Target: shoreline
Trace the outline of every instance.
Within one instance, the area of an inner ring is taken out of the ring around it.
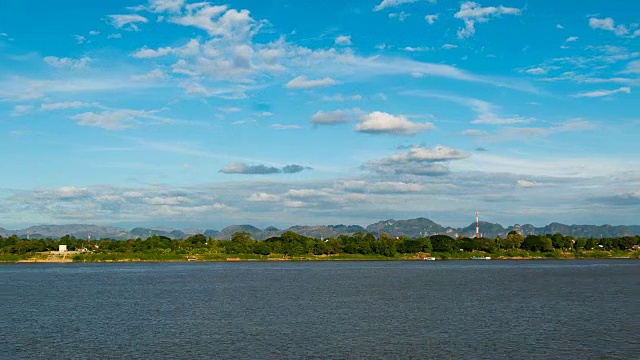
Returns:
[[[192,262],[203,263],[238,262],[294,262],[353,261],[357,262],[368,261],[395,261],[418,262],[445,261],[477,261],[481,262],[492,261],[521,261],[546,260],[640,260],[640,256],[616,257],[605,256],[599,257],[524,257],[520,256],[514,257],[492,257],[489,259],[474,259],[470,257],[462,257],[436,258],[436,260],[428,260],[417,258],[401,258],[347,257],[332,256],[313,258],[308,257],[298,258],[263,258],[259,259],[249,258],[227,258],[205,259],[192,257],[181,259],[146,259],[134,258],[112,259],[101,260],[97,259],[91,259],[75,260],[71,258],[57,259],[41,259],[33,258],[13,260],[0,260],[0,264],[32,264],[36,263],[41,264],[60,264],[83,263],[188,263]]]

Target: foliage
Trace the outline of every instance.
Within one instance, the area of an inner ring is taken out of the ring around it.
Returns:
[[[409,258],[426,253],[441,259],[456,258],[469,258],[471,253],[483,253],[498,257],[550,257],[555,258],[578,257],[607,257],[626,256],[640,246],[640,236],[629,236],[618,238],[591,239],[577,238],[556,234],[523,236],[515,232],[509,233],[505,239],[471,238],[462,237],[456,238],[440,234],[420,238],[392,237],[382,232],[378,238],[371,234],[362,232],[325,239],[315,239],[287,230],[279,236],[260,241],[254,240],[249,232],[236,232],[229,241],[218,240],[199,234],[180,240],[175,240],[162,236],[152,236],[144,240],[138,238],[124,241],[110,240],[87,241],[68,236],[57,239],[21,239],[15,235],[6,238],[0,237],[0,261],[16,261],[57,250],[59,245],[67,245],[74,261],[183,261],[196,255],[200,260],[224,260],[228,258],[255,259],[265,259],[270,256],[288,259],[322,259],[351,258],[355,259],[370,258]]]

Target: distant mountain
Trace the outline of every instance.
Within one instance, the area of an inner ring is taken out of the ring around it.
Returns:
[[[295,232],[301,235],[318,239],[323,238],[336,237],[342,235],[348,235],[352,234],[356,232],[366,232],[366,229],[360,226],[354,225],[349,226],[340,224],[341,225],[315,226],[301,226],[299,225],[291,227],[287,230]]]
[[[237,232],[247,232],[251,234],[255,238],[259,238],[259,234],[263,231],[251,225],[235,225],[233,226],[229,226],[221,230],[217,238],[221,240],[230,240],[233,234]]]
[[[438,234],[452,233],[440,225],[426,218],[416,218],[418,219],[404,220],[399,220],[397,221],[392,219],[380,222],[367,226],[366,231],[374,235],[378,236],[383,232],[393,237],[406,236],[411,238],[415,238]]]
[[[202,232],[207,237],[214,237],[221,240],[229,240],[234,233],[242,231],[250,233],[254,239],[261,240],[279,236],[286,231],[292,231],[304,236],[316,238],[326,238],[352,234],[358,232],[372,233],[376,236],[385,233],[392,237],[406,236],[412,238],[442,234],[454,237],[463,236],[472,237],[475,233],[475,223],[461,228],[445,227],[426,218],[419,218],[406,220],[384,220],[364,227],[357,225],[343,225],[309,226],[295,225],[285,230],[271,226],[262,230],[251,225],[237,225],[226,227],[220,231],[211,229]],[[82,239],[86,238],[89,231],[93,240],[104,239],[120,240],[140,238],[145,239],[151,236],[163,236],[173,239],[185,239],[200,232],[199,228],[181,230],[165,228],[148,228],[138,227],[129,231],[116,227],[79,224],[70,225],[46,225],[34,226],[20,230],[8,230],[0,227],[0,236],[7,237],[15,234],[21,238],[26,238],[28,232],[31,238],[58,238],[67,235]],[[586,238],[617,237],[640,235],[640,225],[624,226],[567,225],[555,222],[543,227],[536,227],[530,224],[521,225],[517,224],[505,228],[499,224],[484,222],[479,222],[481,236],[492,238],[497,236],[506,237],[509,232],[515,231],[525,236],[533,234],[560,234]]]
[[[203,232],[203,235],[207,237],[218,237],[220,233],[220,231],[216,230],[207,230]]]

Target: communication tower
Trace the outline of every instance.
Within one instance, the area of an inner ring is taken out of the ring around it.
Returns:
[[[475,238],[480,238],[479,229],[479,214],[477,210],[476,213],[476,231]]]

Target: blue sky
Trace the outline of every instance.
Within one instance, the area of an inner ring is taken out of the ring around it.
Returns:
[[[295,224],[367,224],[381,219],[425,217],[446,225],[465,226],[472,222],[477,208],[483,220],[507,224],[519,223],[638,224],[640,219],[639,98],[635,89],[640,82],[640,5],[630,1],[561,2],[509,0],[475,2],[440,0],[373,0],[312,2],[286,0],[203,2],[172,0],[87,2],[71,1],[4,0],[0,5],[0,207],[2,228],[16,228],[39,224],[91,223],[98,224],[218,228],[233,224],[286,227]]]

